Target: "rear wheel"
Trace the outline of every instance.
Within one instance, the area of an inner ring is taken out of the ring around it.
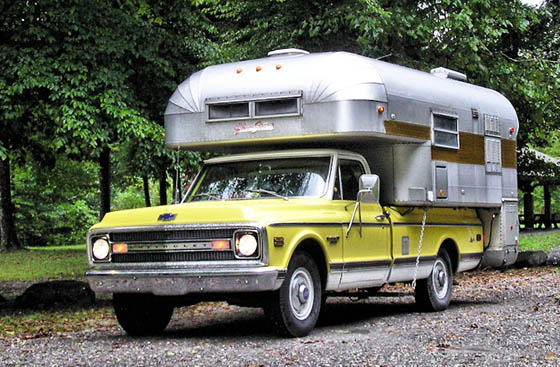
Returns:
[[[320,275],[316,264],[312,257],[305,251],[298,251],[293,256],[288,267],[287,276],[279,291],[275,292],[272,301],[265,307],[265,312],[271,319],[278,332],[282,334],[297,337],[308,335],[314,327],[318,319],[322,301],[322,292]]]
[[[446,250],[441,249],[437,256],[430,274],[427,279],[418,280],[416,285],[415,296],[417,304],[424,310],[429,311],[440,311],[445,309],[449,306],[451,298],[453,281],[453,275],[450,258]]]
[[[160,334],[167,326],[171,318],[173,311],[173,307],[155,296],[150,294],[114,294],[113,299],[113,303],[116,316],[121,327],[131,336],[144,336]]]

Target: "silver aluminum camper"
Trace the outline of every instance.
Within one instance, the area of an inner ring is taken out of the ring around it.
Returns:
[[[519,126],[516,113],[510,102],[498,92],[467,83],[464,74],[442,68],[427,73],[345,52],[310,53],[294,49],[271,52],[267,58],[211,66],[194,74],[180,85],[170,99],[165,115],[166,145],[170,148],[220,152],[255,151],[299,147],[337,147],[359,152],[367,159],[372,171],[381,177],[381,202],[386,205],[419,206],[477,207],[489,242],[484,261],[491,265],[508,264],[515,260],[518,243],[516,141]]]

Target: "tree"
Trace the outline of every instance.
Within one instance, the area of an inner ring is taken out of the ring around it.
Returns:
[[[155,26],[158,22],[145,20],[134,6],[132,10],[118,3],[100,2],[92,0],[78,0],[71,3],[61,0],[35,0],[28,2],[5,2],[2,6],[3,26],[0,32],[0,64],[4,67],[0,79],[0,128],[3,133],[0,140],[0,155],[2,159],[2,169],[7,172],[10,161],[26,144],[14,141],[14,137],[24,137],[26,142],[43,141],[53,153],[62,151],[88,159],[98,157],[100,164],[101,217],[109,208],[110,187],[108,175],[111,149],[118,143],[135,139],[161,140],[161,116],[164,110],[163,95],[169,96],[172,82],[177,79],[176,65],[180,62],[188,67],[191,49],[183,50],[184,40],[180,34],[169,35],[164,28]],[[2,223],[2,250],[17,243],[11,234],[13,212],[10,202],[10,175],[4,175],[0,185],[1,214]],[[179,50],[173,56],[178,58],[173,64],[167,59],[170,55],[161,53],[159,48]]]

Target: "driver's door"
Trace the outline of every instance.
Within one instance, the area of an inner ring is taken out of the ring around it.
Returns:
[[[341,285],[351,287],[372,287],[381,285],[386,282],[391,264],[390,241],[390,227],[388,221],[383,215],[382,209],[379,203],[361,203],[361,224],[360,220],[360,209],[356,210],[352,226],[350,225],[359,189],[359,178],[365,171],[361,161],[350,159],[340,159],[337,168],[333,200],[340,206],[339,210],[344,213],[345,220],[343,224],[343,259],[344,265]]]

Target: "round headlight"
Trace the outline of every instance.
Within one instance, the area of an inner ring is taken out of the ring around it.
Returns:
[[[254,235],[250,234],[243,234],[236,242],[236,249],[239,255],[247,257],[254,255],[257,249],[257,240]]]
[[[107,240],[103,238],[98,238],[93,244],[92,248],[92,252],[94,259],[99,260],[103,260],[109,257],[110,248],[109,244]]]

